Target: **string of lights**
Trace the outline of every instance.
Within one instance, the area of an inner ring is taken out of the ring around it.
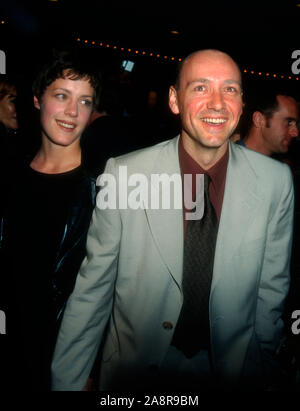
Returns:
[[[299,77],[292,76],[290,75],[286,75],[274,73],[257,71],[251,70],[243,69],[243,72],[252,75],[257,75],[263,77],[263,76],[271,78],[286,79],[290,80],[294,79],[295,80],[299,80]]]
[[[133,55],[137,55],[148,56],[174,62],[179,62],[183,59],[179,57],[170,56],[158,53],[151,51],[140,50],[133,48],[128,48],[119,46],[115,44],[112,44],[101,41],[97,42],[95,41],[85,40],[79,38],[78,37],[76,41],[88,46],[94,46],[104,48],[110,48],[115,50],[119,50],[123,52],[132,53]],[[264,72],[256,70],[245,69],[241,69],[246,75],[262,77],[277,79],[294,80],[299,80],[299,77],[290,75],[267,72]]]
[[[87,45],[97,46],[105,48],[109,48],[126,52],[132,53],[136,55],[150,56],[151,57],[161,58],[165,60],[169,60],[171,61],[178,62],[182,61],[182,58],[172,57],[152,51],[147,52],[143,50],[139,50],[132,48],[128,48],[110,44],[109,43],[92,41],[86,40],[82,40],[79,38],[77,38],[77,42],[81,42]]]

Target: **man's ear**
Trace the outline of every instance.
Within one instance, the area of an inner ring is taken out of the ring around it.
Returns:
[[[33,98],[34,103],[34,107],[38,109],[40,109],[40,104],[38,99],[35,95]]]
[[[179,114],[180,111],[178,105],[177,92],[174,86],[171,86],[169,90],[169,106],[173,114]]]
[[[260,112],[259,111],[255,111],[252,116],[252,121],[254,125],[256,128],[260,128],[265,126],[266,122],[265,116]]]

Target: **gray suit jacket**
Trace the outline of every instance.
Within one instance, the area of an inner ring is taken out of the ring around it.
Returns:
[[[87,257],[82,265],[73,294],[68,301],[58,339],[53,362],[53,390],[81,390],[88,377],[107,323],[101,369],[101,389],[110,389],[115,381],[134,375],[143,378],[161,363],[169,347],[182,304],[183,230],[183,218],[182,209],[100,209],[98,196],[98,204],[94,211],[87,241]],[[288,166],[248,149],[230,143],[229,159],[223,203],[217,240],[209,307],[210,317],[212,360],[215,373],[228,380],[235,380],[243,376],[263,376],[272,365],[272,355],[278,345],[283,325],[281,316],[289,285],[289,265],[293,220],[293,184]],[[126,165],[128,176],[142,172],[148,179],[154,173],[180,174],[178,154],[178,137],[169,141],[108,161],[105,172],[115,176],[118,197],[125,185],[119,181],[118,167]],[[127,187],[129,195],[133,188]]]

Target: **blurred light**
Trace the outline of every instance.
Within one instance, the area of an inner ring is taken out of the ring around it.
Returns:
[[[179,31],[175,30],[171,30],[170,33],[173,34],[178,35],[179,33]]]
[[[1,24],[5,24],[5,21],[3,20],[1,20]]]
[[[131,72],[133,69],[135,63],[129,60],[123,60],[121,66],[126,71]]]

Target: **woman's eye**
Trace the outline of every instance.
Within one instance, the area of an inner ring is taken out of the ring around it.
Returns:
[[[80,101],[82,102],[81,103],[84,105],[88,106],[88,107],[92,105],[92,102],[89,100],[84,99]]]
[[[55,97],[61,100],[63,100],[65,97],[65,95],[61,93],[59,93],[55,95]]]

